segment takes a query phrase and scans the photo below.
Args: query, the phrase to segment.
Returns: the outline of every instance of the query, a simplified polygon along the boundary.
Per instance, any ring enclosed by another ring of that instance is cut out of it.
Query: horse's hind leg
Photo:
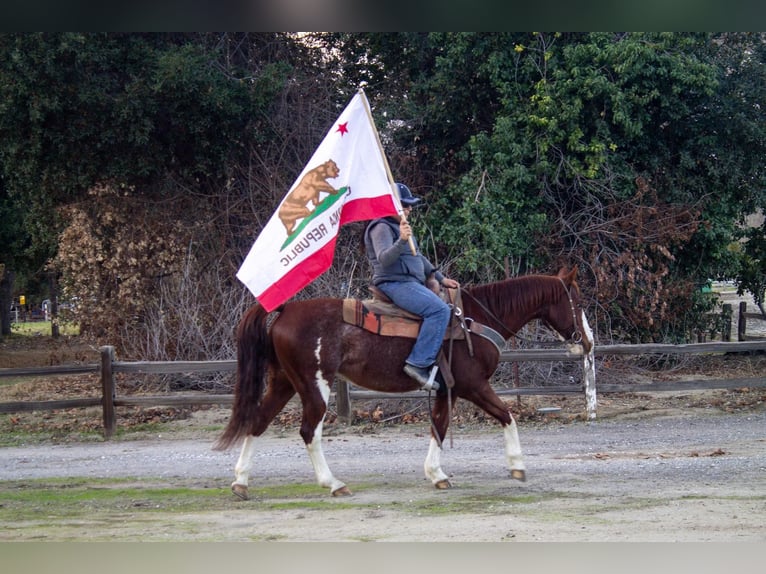
[[[249,500],[248,489],[248,484],[250,471],[252,464],[254,441],[255,435],[247,435],[243,442],[239,457],[235,466],[235,479],[231,486],[232,492],[238,497],[243,500]]]
[[[332,496],[346,496],[351,495],[351,492],[344,483],[336,478],[332,473],[326,461],[321,443],[322,435],[323,422],[324,416],[313,428],[311,433],[305,433],[302,426],[301,433],[305,441],[307,434],[311,434],[311,438],[306,442],[306,447],[315,472],[318,484],[321,486],[329,488]]]
[[[315,387],[302,397],[303,403],[303,418],[300,433],[305,442],[308,454],[314,469],[318,485],[329,488],[332,496],[344,496],[351,495],[351,492],[344,483],[335,477],[328,466],[322,447],[322,437],[323,425],[330,394],[331,382],[324,377],[320,368],[316,373]],[[321,396],[317,396],[317,388]]]
[[[295,391],[283,372],[278,372],[270,381],[260,403],[259,412],[260,416],[258,421],[251,430],[250,434],[245,437],[234,471],[235,479],[231,486],[232,491],[235,495],[243,500],[248,500],[248,486],[250,471],[252,467],[255,438],[263,433],[276,416],[294,395]]]

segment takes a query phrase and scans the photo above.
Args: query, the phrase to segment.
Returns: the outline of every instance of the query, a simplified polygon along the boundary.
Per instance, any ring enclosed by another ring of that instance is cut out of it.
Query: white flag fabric
[[[350,222],[394,215],[401,211],[399,199],[393,182],[389,180],[386,159],[381,148],[364,93],[361,89],[345,108],[258,237],[236,275],[249,289],[267,311],[273,310],[327,270],[332,263],[339,227]]]

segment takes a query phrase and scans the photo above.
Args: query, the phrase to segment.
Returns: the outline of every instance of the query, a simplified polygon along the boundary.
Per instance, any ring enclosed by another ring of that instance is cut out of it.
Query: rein
[[[509,334],[509,338],[517,335],[507,327],[502,320],[501,320],[479,300],[469,292],[465,290],[461,287],[460,292],[469,296],[493,321]],[[467,318],[464,320],[473,322],[474,320],[471,318]]]
[[[467,295],[498,325],[509,334],[509,338],[515,338],[520,341],[539,345],[541,344],[545,345],[545,342],[531,340],[520,336],[516,332],[512,332],[499,317],[485,306],[483,303],[469,292],[461,288],[460,292]],[[568,300],[572,314],[573,324],[575,328],[570,340],[565,342],[570,342],[576,344],[582,344],[582,333],[577,326],[576,313],[574,302],[569,289],[561,277],[557,277],[563,287]],[[473,322],[473,319],[467,317],[463,320]],[[555,345],[559,343],[553,342],[549,345]]]

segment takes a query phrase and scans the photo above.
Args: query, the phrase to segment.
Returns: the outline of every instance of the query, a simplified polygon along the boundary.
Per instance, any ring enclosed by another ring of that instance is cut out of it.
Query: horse
[[[342,313],[343,298],[317,298],[288,302],[277,309],[276,319],[257,303],[244,314],[237,328],[237,375],[231,416],[226,427],[214,446],[215,450],[224,450],[244,439],[234,471],[235,479],[230,488],[239,499],[248,500],[248,484],[255,441],[297,392],[302,402],[302,418],[299,432],[304,442],[319,485],[328,488],[333,496],[351,495],[350,489],[331,472],[322,449],[322,431],[332,385],[336,377],[374,391],[397,393],[419,390],[419,384],[402,371],[414,339],[397,336],[382,336],[343,321]],[[563,267],[556,275],[535,274],[461,288],[463,317],[469,324],[488,327],[503,340],[508,340],[530,321],[538,319],[555,331],[562,340],[581,345],[585,355],[592,350],[593,337],[582,307],[576,267],[570,271]],[[490,379],[497,367],[501,348],[495,340],[471,334],[464,340],[444,341],[443,352],[449,348],[451,372],[455,381],[448,393],[436,392],[431,411],[432,425],[430,443],[424,465],[425,475],[437,489],[446,489],[452,486],[441,466],[442,441],[446,435],[451,416],[449,410],[460,398],[472,402],[499,422],[503,430],[506,458],[513,479],[527,480],[516,423],[508,407],[491,388]]]

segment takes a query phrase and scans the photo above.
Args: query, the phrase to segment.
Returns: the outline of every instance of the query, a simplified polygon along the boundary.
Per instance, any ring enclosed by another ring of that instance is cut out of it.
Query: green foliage
[[[0,69],[0,133],[6,134],[0,141],[4,171],[12,192],[42,190],[59,202],[78,198],[95,182],[113,180],[131,184],[145,183],[153,178],[175,176],[189,181],[219,174],[230,146],[242,137],[248,93],[240,83],[230,81],[213,65],[212,56],[184,37],[65,33],[61,34],[13,34],[0,37],[4,65]]]
[[[240,150],[252,110],[250,96],[274,93],[267,87],[272,78],[250,85],[227,76],[216,64],[215,56],[193,37],[184,35],[44,33],[36,34],[7,34],[0,36],[0,172],[8,194],[26,214],[25,225],[37,252],[30,254],[43,262],[55,252],[55,239],[59,228],[56,207],[83,199],[90,188],[105,181],[138,186],[144,194],[159,194],[169,179],[201,190],[220,184],[224,175],[225,161]]]
[[[509,161],[507,155],[496,150],[506,150],[509,155],[515,153],[519,147],[507,140],[509,132],[500,128],[490,136],[480,135],[472,139],[468,147],[476,165],[457,183],[433,198],[432,216],[444,222],[439,237],[442,244],[460,254],[455,263],[456,271],[477,281],[488,281],[502,278],[506,258],[514,262],[514,268],[532,266],[538,263],[534,245],[529,242],[529,238],[544,230],[547,219],[542,207],[539,195],[535,193],[535,171],[524,167],[523,160]]]
[[[513,261],[515,272],[579,262],[581,281],[613,330],[639,340],[678,336],[705,310],[694,302],[694,285],[713,276],[736,276],[739,260],[730,257],[729,246],[737,237],[737,222],[763,202],[764,174],[761,166],[766,139],[760,112],[766,104],[762,39],[755,34],[661,33],[598,33],[444,34],[398,36],[404,51],[418,49],[419,72],[392,56],[386,42],[381,60],[396,69],[388,73],[406,87],[407,118],[418,118],[399,131],[397,141],[419,157],[418,167],[427,171],[420,185],[427,190],[435,244],[449,251],[464,279],[497,277],[506,259]]]
[[[12,200],[3,184],[2,179],[0,179],[0,263],[13,267],[16,262],[16,254],[25,251],[28,246],[28,236],[25,234],[23,226],[23,211],[20,204]]]

